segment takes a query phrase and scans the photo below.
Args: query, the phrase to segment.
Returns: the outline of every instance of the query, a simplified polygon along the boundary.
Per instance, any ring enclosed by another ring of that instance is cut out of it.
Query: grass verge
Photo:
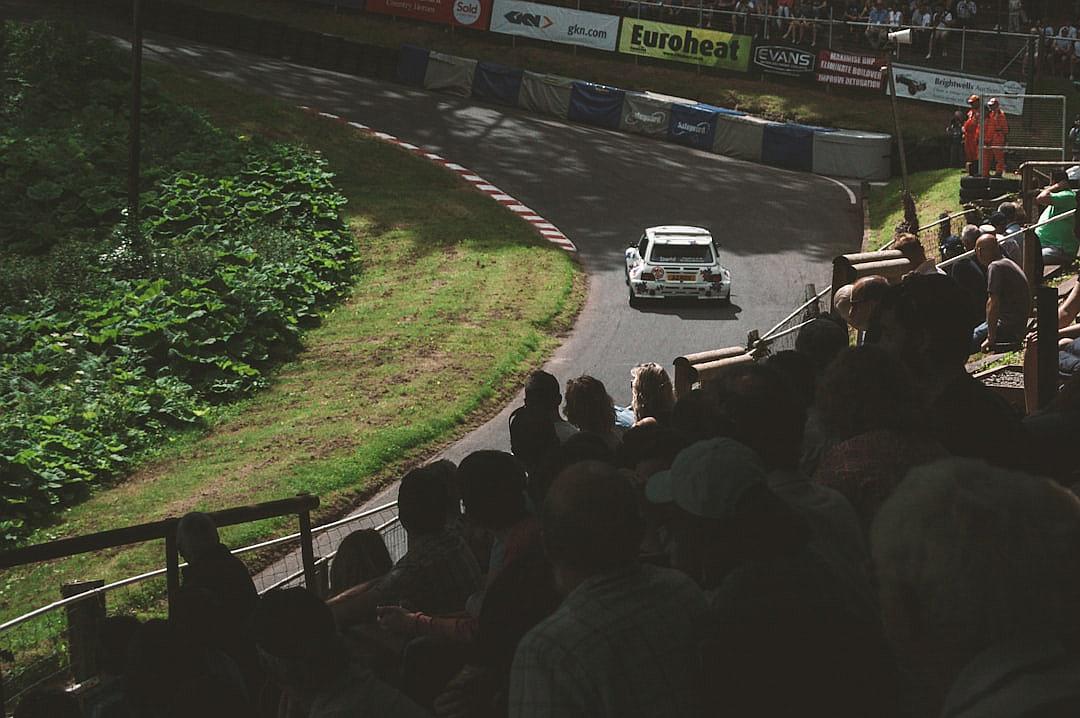
[[[942,212],[952,213],[960,210],[959,197],[959,169],[940,169],[909,174],[910,190],[915,198],[919,220],[924,225],[930,223]],[[869,209],[870,231],[866,251],[876,250],[892,239],[896,226],[903,220],[902,183],[900,178],[895,178],[883,185],[870,187],[869,198]],[[922,238],[930,256],[937,256],[936,233],[926,232]]]
[[[788,120],[833,127],[878,131],[893,134],[894,128],[889,100],[884,95],[842,93],[779,79],[761,80],[701,73],[691,66],[636,64],[628,56],[611,53],[575,53],[573,47],[550,44],[511,43],[509,36],[455,31],[448,27],[370,14],[344,13],[287,0],[187,0],[187,2],[214,10],[277,21],[290,26],[342,36],[378,45],[394,47],[409,43],[449,53],[631,89],[654,91],[745,111],[772,120]],[[904,133],[913,140],[942,135],[948,114],[941,107],[908,101],[903,104]]]
[[[219,411],[205,434],[180,434],[127,480],[64,512],[59,523],[34,535],[31,542],[93,532],[183,513],[262,501],[307,491],[323,498],[322,516],[336,514],[410,463],[468,430],[516,389],[525,373],[543,362],[569,328],[584,298],[584,278],[567,254],[540,240],[528,225],[444,170],[401,150],[263,97],[154,64],[147,73],[178,101],[204,109],[219,126],[303,144],[322,152],[337,175],[335,183],[349,201],[345,215],[361,251],[362,270],[350,298],[305,337],[305,351],[277,374],[271,387],[253,398]],[[113,580],[162,566],[162,546],[145,544],[5,572],[0,587],[0,621],[56,598],[60,584],[93,579]],[[3,647],[16,653],[19,667],[56,652],[63,617],[56,613],[4,635]],[[110,611],[146,611],[158,603],[163,589],[157,581],[109,596]],[[272,520],[236,527],[224,533],[228,544],[241,545],[281,532],[288,520]],[[2,669],[9,680],[13,667],[5,656]]]

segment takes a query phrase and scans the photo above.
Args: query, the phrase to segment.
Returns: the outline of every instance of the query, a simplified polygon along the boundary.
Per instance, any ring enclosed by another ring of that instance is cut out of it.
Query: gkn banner
[[[619,16],[580,11],[561,7],[514,0],[494,0],[490,28],[491,32],[528,37],[552,42],[577,45],[615,52],[618,36]]]
[[[748,36],[738,35],[693,27],[637,19],[626,17],[623,21],[619,37],[619,51],[623,53],[700,65],[711,66],[734,71],[746,72],[749,64],[752,39]]]

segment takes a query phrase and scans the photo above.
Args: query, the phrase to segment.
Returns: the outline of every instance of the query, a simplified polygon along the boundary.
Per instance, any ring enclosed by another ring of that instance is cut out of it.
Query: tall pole
[[[128,170],[128,227],[138,233],[140,206],[139,192],[140,182],[141,131],[141,103],[142,35],[141,0],[132,0],[132,58],[132,78],[130,124]]]
[[[907,167],[903,136],[901,131],[898,111],[895,80],[892,58],[890,53],[887,67],[889,79],[890,94],[895,131],[897,136],[898,148],[900,159],[903,192],[906,197],[909,191]]]

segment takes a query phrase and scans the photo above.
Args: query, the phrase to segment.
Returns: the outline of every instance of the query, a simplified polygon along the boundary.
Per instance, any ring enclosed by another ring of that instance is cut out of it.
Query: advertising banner
[[[880,69],[886,64],[884,59],[877,56],[823,50],[819,52],[816,77],[817,82],[837,86],[880,91],[887,76]]]
[[[752,40],[749,36],[732,34],[718,31],[632,18],[623,18],[618,47],[619,52],[639,56],[706,66],[741,72],[748,70]]]
[[[491,0],[366,0],[366,10],[377,13],[405,17],[443,24],[452,24],[486,31],[490,18]]]
[[[956,107],[966,107],[969,95],[976,94],[985,99],[1001,95],[1026,93],[1024,83],[987,77],[960,74],[896,64],[893,68],[898,98],[904,98],[949,105]],[[1018,115],[1023,114],[1023,100],[1018,98],[1003,98],[1000,103],[1005,114]]]
[[[494,0],[491,16],[490,31],[498,33],[521,36],[558,43],[569,44],[611,51],[616,51],[620,17],[516,0]]]
[[[796,46],[772,44],[760,44],[753,47],[752,57],[755,68],[763,72],[788,76],[808,78],[814,74],[817,58],[815,54],[807,50]]]

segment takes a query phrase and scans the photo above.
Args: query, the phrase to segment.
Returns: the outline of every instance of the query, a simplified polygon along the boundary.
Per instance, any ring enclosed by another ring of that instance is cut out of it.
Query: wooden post
[[[179,557],[176,532],[177,521],[173,521],[171,530],[167,531],[165,535],[166,570],[167,592],[169,614],[171,617],[173,607],[178,597],[180,586]]]
[[[1038,393],[1038,409],[1044,409],[1056,396],[1058,388],[1058,299],[1056,288],[1047,286],[1039,286],[1035,292],[1037,317],[1037,351],[1038,361],[1036,369],[1036,378]]]
[[[1034,229],[1029,229],[1024,232],[1023,243],[1023,269],[1029,285],[1029,290],[1034,294],[1036,290],[1042,283],[1042,274],[1043,268],[1041,246]]]
[[[97,646],[102,625],[106,615],[105,596],[103,592],[66,606],[68,646],[71,672],[75,681],[82,682],[97,674]],[[96,580],[61,585],[60,592],[62,598],[68,598],[104,586],[104,580]]]
[[[311,528],[310,513],[307,509],[298,514],[299,522],[302,561],[306,587],[310,590],[317,592],[318,579],[316,575]]]

